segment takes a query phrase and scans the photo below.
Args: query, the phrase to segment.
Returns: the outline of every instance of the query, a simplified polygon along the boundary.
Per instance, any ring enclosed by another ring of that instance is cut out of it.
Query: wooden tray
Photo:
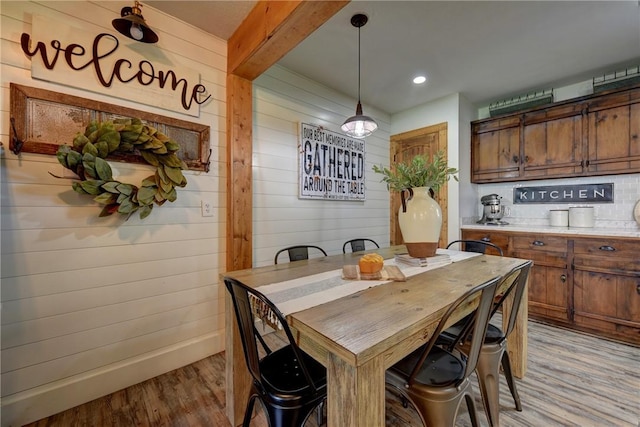
[[[400,269],[396,265],[384,266],[380,272],[373,274],[360,274],[358,265],[343,265],[343,278],[350,280],[383,280],[406,281],[406,278]]]

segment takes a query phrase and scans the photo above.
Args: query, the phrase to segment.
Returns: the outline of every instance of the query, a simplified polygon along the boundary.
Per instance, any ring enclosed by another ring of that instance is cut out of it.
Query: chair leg
[[[465,398],[470,418],[472,426],[474,427],[478,427],[479,426],[475,404],[473,396],[470,394],[465,394]]]
[[[504,347],[497,345],[484,345],[481,351],[476,368],[479,387],[485,412],[490,426],[495,427],[499,427],[499,370],[501,358],[504,351]]]
[[[516,406],[516,410],[521,412],[522,410],[521,400],[517,391],[515,381],[512,374],[511,366],[509,357],[508,352],[505,351],[502,356],[501,361],[503,371],[510,391],[513,397]]]
[[[255,401],[258,395],[252,394],[250,397],[246,407],[245,414],[243,422],[243,427],[249,427],[254,406]]]
[[[324,409],[326,405],[326,399],[323,399],[321,403],[318,405],[317,410],[317,414],[316,418],[317,422],[317,425],[320,426],[324,423]]]

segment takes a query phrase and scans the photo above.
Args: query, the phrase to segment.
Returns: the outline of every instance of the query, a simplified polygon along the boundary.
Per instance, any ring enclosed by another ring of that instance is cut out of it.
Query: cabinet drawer
[[[640,241],[609,240],[604,238],[594,239],[584,239],[580,238],[575,240],[574,245],[574,254],[582,254],[595,255],[603,257],[628,258],[636,259],[640,257]]]
[[[462,239],[477,240],[489,242],[494,244],[503,249],[504,255],[508,255],[509,251],[509,238],[507,234],[481,230],[462,230]],[[495,254],[492,249],[487,251],[488,254]]]
[[[574,265],[576,270],[584,270],[598,272],[608,272],[625,276],[640,277],[640,241],[606,239],[602,238],[598,239],[583,239],[581,238],[574,241]]]
[[[563,254],[567,252],[567,239],[563,237],[559,237],[544,235],[533,235],[529,236],[515,236],[513,239],[513,250],[526,250],[546,252],[559,252]]]

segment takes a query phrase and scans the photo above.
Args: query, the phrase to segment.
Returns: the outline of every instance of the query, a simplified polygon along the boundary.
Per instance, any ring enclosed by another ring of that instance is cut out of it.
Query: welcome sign
[[[341,134],[329,131],[320,127],[302,123],[301,128],[301,135],[299,149],[299,197],[306,199],[341,200],[359,201],[365,199],[365,175],[364,171],[365,159],[365,141],[360,139],[354,139]]]
[[[168,53],[156,47],[128,41],[122,43],[118,37],[107,33],[93,35],[88,31],[72,27],[50,18],[37,15],[33,17],[32,34],[23,33],[21,37],[21,46],[24,53],[31,58],[31,78],[44,80],[120,98],[198,117],[200,105],[208,101],[211,97],[204,85],[200,84],[200,73],[182,66],[178,62],[171,59]]]
[[[513,198],[514,204],[539,203],[581,203],[585,202],[600,203],[604,203],[613,202],[614,190],[613,183],[603,183],[601,184],[593,184],[571,185],[549,186],[527,187],[514,188],[514,194]]]

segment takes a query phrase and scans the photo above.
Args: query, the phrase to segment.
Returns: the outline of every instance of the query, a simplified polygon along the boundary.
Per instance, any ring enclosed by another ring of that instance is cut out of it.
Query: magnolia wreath
[[[177,198],[176,187],[186,187],[187,181],[182,172],[187,166],[176,154],[180,147],[176,142],[156,129],[144,124],[138,119],[127,118],[100,123],[93,121],[86,128],[84,134],[78,132],[73,141],[73,145],[61,145],[56,154],[58,161],[66,168],[78,175],[79,181],[73,181],[72,187],[77,193],[94,196],[93,200],[104,206],[99,216],[103,217],[118,213],[129,217],[138,210],[141,219],[146,218],[151,212],[154,205],[162,206],[166,201],[174,202]],[[112,169],[105,159],[113,152],[125,154],[139,154],[149,164],[156,167],[155,174],[144,179],[140,187],[115,180],[112,175]]]

